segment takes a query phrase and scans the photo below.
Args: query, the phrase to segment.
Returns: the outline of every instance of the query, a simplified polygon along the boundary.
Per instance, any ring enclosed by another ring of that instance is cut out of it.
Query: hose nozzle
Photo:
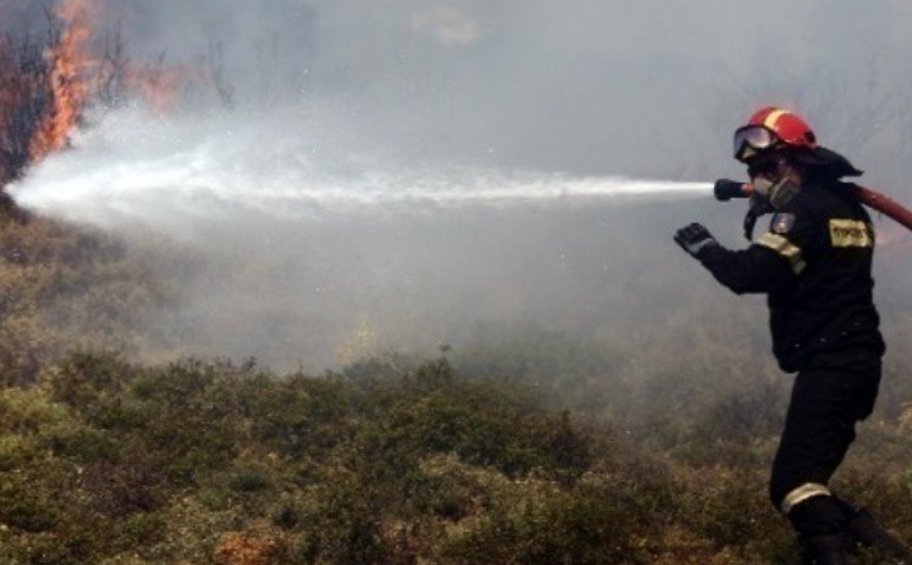
[[[736,198],[746,198],[750,197],[753,190],[751,185],[743,182],[726,179],[718,179],[714,185],[714,195],[716,199],[724,202]]]

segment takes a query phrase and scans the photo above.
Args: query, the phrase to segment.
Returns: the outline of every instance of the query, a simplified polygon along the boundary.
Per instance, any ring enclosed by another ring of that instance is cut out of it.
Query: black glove
[[[674,237],[674,241],[686,252],[699,260],[701,252],[711,247],[720,245],[705,227],[698,223],[693,223],[678,230]]]

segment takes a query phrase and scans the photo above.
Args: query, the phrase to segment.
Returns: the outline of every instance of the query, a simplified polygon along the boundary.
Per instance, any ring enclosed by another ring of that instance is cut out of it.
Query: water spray
[[[575,207],[597,202],[637,202],[654,199],[694,200],[712,193],[712,183],[638,179],[615,176],[579,176],[557,173],[429,165],[413,166],[377,158],[345,137],[334,139],[333,129],[314,122],[289,129],[286,114],[246,119],[236,116],[188,117],[178,120],[155,119],[139,106],[104,115],[92,128],[74,134],[71,150],[52,155],[33,168],[27,177],[9,187],[9,192],[25,209],[103,227],[141,224],[161,230],[223,218],[232,224],[250,212],[283,220],[315,220],[341,216],[373,217],[464,209],[502,209],[548,205]]]
[[[908,229],[912,231],[912,210],[911,210],[882,193],[866,187],[854,185],[854,189],[858,200],[870,208],[891,218]],[[718,201],[726,201],[736,198],[748,198],[754,193],[754,188],[751,184],[727,179],[719,179],[714,186],[714,194]]]

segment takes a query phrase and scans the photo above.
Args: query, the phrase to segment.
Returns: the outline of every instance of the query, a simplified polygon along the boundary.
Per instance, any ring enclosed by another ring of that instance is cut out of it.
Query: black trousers
[[[809,360],[805,368],[796,376],[782,438],[773,464],[770,485],[770,498],[778,510],[786,496],[795,489],[807,483],[826,485],[844,458],[850,445],[855,438],[855,423],[871,415],[877,394],[881,375],[880,354],[876,351],[854,349],[821,353]],[[855,511],[849,505],[837,498],[820,496],[799,504],[788,516],[799,533],[810,535],[837,533],[853,515]]]

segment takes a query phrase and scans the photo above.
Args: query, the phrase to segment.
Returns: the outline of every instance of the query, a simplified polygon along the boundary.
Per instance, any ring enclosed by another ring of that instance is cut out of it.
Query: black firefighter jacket
[[[709,247],[700,253],[700,260],[716,279],[736,293],[767,293],[774,353],[782,369],[790,373],[805,368],[810,359],[825,352],[859,348],[870,349],[882,355],[884,345],[879,329],[879,317],[872,299],[873,280],[871,270],[875,238],[870,217],[856,198],[853,185],[832,181],[824,185],[804,186],[773,215],[769,229],[745,250],[734,251],[718,246]]]

